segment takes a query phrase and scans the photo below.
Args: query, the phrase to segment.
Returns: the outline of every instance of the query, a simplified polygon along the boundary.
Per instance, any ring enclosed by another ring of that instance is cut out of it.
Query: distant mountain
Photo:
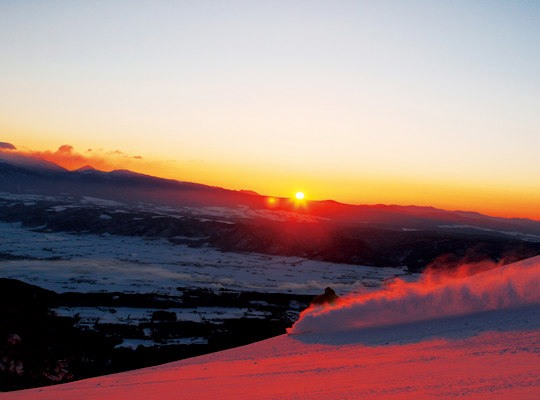
[[[0,152],[0,190],[5,192],[27,194],[39,194],[53,196],[68,193],[77,198],[85,196],[90,196],[131,203],[137,201],[149,202],[166,205],[180,204],[185,205],[210,205],[216,202],[211,198],[217,194],[229,193],[232,197],[248,197],[248,195],[215,187],[199,184],[159,178],[126,170],[117,170],[109,172],[99,171],[88,165],[73,171],[69,171],[51,162],[15,154]],[[205,191],[206,195],[200,193]]]
[[[12,165],[24,168],[29,168],[39,173],[41,169],[41,171],[53,171],[64,172],[68,170],[52,162],[37,158],[25,156],[15,153],[0,151],[0,164]]]
[[[260,196],[257,192],[250,190],[241,190],[238,192],[248,194],[256,196]]]
[[[107,199],[125,203],[146,202],[158,205],[176,206],[229,207],[245,206],[254,210],[283,211],[323,218],[342,224],[365,224],[402,230],[440,230],[456,232],[479,233],[515,236],[540,235],[540,222],[527,219],[496,218],[474,212],[450,211],[428,207],[387,205],[348,205],[333,201],[307,201],[300,203],[284,198],[278,198],[269,210],[265,197],[250,190],[235,191],[200,184],[160,178],[125,170],[116,170],[109,172],[100,171],[88,165],[73,171],[69,171],[51,162],[0,151],[0,190],[13,193],[55,195],[62,193],[68,193],[77,198],[89,196]],[[530,236],[530,240],[535,240],[535,236]]]
[[[540,222],[526,219],[495,218],[473,212],[449,211],[428,207],[385,205],[348,205],[329,200],[297,202],[286,198],[278,198],[270,205],[264,196],[193,183],[155,177],[126,170],[105,172],[90,168],[72,172],[47,161],[19,158],[0,158],[0,192],[7,193],[0,208],[0,220],[18,222],[35,227],[46,225],[48,230],[134,236],[156,236],[195,246],[208,245],[228,251],[297,256],[326,261],[379,266],[408,266],[414,270],[422,268],[443,254],[451,254],[454,261],[461,258],[475,260],[486,256],[497,261],[503,258],[517,259],[540,254]],[[112,204],[111,213],[101,217],[101,209]],[[35,197],[23,202],[9,194]],[[39,200],[35,195],[48,196]],[[116,213],[119,204],[124,209]]]
[[[86,165],[82,167],[74,170],[71,172],[80,172],[90,170],[96,170],[95,168],[89,165]]]

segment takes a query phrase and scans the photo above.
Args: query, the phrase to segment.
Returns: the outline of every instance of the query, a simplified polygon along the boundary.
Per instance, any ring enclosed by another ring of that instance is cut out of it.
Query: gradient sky
[[[0,142],[11,142],[20,151],[51,159],[71,169],[86,161],[102,169],[126,168],[142,173],[236,189],[250,189],[266,195],[289,196],[302,189],[308,199],[330,199],[353,204],[410,204],[478,211],[492,215],[540,218],[540,1],[198,1],[164,2],[92,1],[19,2],[0,0]],[[68,151],[55,152],[62,144],[74,147]]]

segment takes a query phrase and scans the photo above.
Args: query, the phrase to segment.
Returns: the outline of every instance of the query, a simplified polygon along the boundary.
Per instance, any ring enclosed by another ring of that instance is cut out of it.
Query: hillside
[[[290,336],[284,335],[247,346],[155,367],[51,387],[4,394],[4,399],[65,399],[69,398],[140,399],[161,398],[220,399],[296,398],[325,399],[330,395],[335,398],[421,398],[460,397],[480,399],[501,398],[525,399],[536,398],[540,390],[540,293],[538,289],[540,281],[540,257],[531,259],[464,278],[455,277],[435,284],[433,280],[405,285],[406,290],[392,291],[379,296],[379,305],[385,304],[391,311],[411,307],[406,317],[399,324],[373,319],[365,327],[351,328],[350,324],[342,328],[337,323],[327,330],[327,320],[344,321],[351,317],[351,304],[366,303],[370,298],[347,299],[348,305],[319,311],[320,322],[310,326],[314,332]],[[447,307],[442,317],[416,315],[413,305],[434,300],[433,306],[454,304],[457,308]],[[296,324],[300,325],[312,311],[307,311]],[[474,312],[463,307],[474,302]]]

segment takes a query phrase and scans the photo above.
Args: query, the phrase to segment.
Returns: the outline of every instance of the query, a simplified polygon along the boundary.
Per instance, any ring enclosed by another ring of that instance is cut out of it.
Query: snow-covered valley
[[[146,293],[175,294],[178,286],[190,286],[276,292],[292,292],[302,294],[315,294],[330,284],[341,292],[348,292],[366,287],[379,287],[384,280],[397,276],[412,275],[402,268],[380,268],[315,261],[297,257],[271,256],[260,254],[227,253],[207,247],[197,248],[175,244],[163,238],[147,238],[101,235],[82,235],[62,233],[47,233],[23,228],[18,224],[0,223],[0,253],[13,260],[4,260],[0,265],[1,277],[17,279],[59,292],[74,291],[82,292],[117,291],[128,293]]]
[[[381,268],[316,261],[298,257],[275,256],[253,253],[227,253],[205,246],[195,247],[174,243],[164,238],[137,237],[55,232],[44,232],[42,228],[25,228],[19,223],[0,223],[0,279],[5,291],[19,281],[50,291],[43,296],[28,288],[14,289],[12,294],[3,293],[9,309],[18,308],[17,303],[25,304],[38,296],[38,304],[26,307],[46,307],[61,321],[63,317],[86,335],[93,333],[101,335],[104,348],[110,348],[94,360],[89,356],[70,358],[59,350],[58,361],[53,361],[39,385],[68,382],[81,376],[82,371],[73,375],[69,371],[85,370],[83,377],[105,372],[114,372],[210,352],[263,339],[281,333],[295,321],[313,297],[330,284],[341,295],[372,292],[396,277],[414,281],[418,275],[409,273],[405,268]],[[24,376],[24,369],[30,371],[31,353],[17,351],[17,345],[36,342],[31,333],[24,334],[7,325],[8,344],[0,361],[0,369],[14,382]],[[138,365],[127,362],[134,357],[138,357]],[[73,339],[83,346],[81,339]],[[125,355],[121,350],[132,351]],[[14,383],[19,388],[23,383]]]

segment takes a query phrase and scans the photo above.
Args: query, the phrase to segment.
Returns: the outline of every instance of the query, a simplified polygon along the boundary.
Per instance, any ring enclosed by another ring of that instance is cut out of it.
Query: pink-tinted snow
[[[314,333],[282,336],[239,348],[150,368],[45,388],[2,394],[3,399],[204,399],[339,399],[378,398],[409,399],[462,397],[474,399],[540,399],[540,304],[531,290],[538,292],[540,256],[536,258],[457,280],[422,283],[390,292],[386,299],[373,297],[368,300],[348,301],[342,306],[316,312],[308,311],[297,324],[303,324],[307,315],[319,316],[310,320]],[[368,317],[369,324],[344,324],[344,309],[361,307],[362,302],[371,309],[364,314],[353,312],[347,318]],[[382,302],[392,309],[388,314],[381,307],[382,322],[377,324],[375,307]],[[442,313],[430,312],[422,319],[417,316],[431,307],[439,308]],[[459,311],[452,313],[445,301],[449,301]],[[330,329],[323,329],[324,324],[338,324]],[[395,323],[388,319],[390,314],[396,317]],[[466,306],[471,301],[475,306]]]
[[[311,308],[303,312],[300,318],[288,332],[293,333],[342,331],[356,328],[409,322],[517,307],[532,304],[540,304],[540,257],[535,257],[530,259],[500,267],[487,263],[462,265],[457,271],[449,273],[435,273],[430,270],[422,276],[418,282],[408,282],[398,279],[388,286],[388,290],[345,298],[337,306],[325,308]],[[474,275],[470,273],[480,269],[486,269],[494,268]]]

